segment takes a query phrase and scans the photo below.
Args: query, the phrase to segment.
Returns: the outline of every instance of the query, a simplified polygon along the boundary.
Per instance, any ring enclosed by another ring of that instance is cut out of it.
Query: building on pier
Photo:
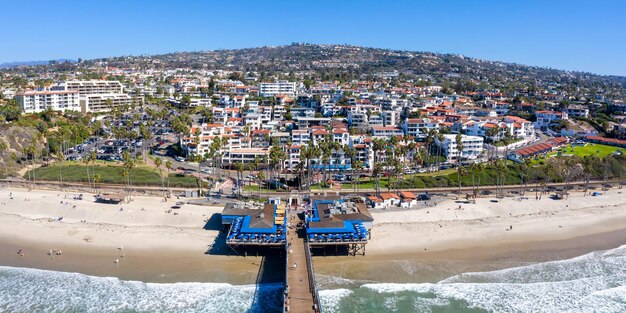
[[[226,236],[226,243],[228,247],[234,250],[238,248],[257,247],[282,247],[286,245],[286,236],[285,209],[284,204],[267,203],[261,206],[239,203],[227,203],[221,215],[223,228],[228,228],[228,232]]]
[[[310,248],[325,248],[329,246],[344,246],[348,248],[348,252],[353,255],[360,254],[365,254],[365,246],[370,238],[371,230],[373,223],[373,219],[365,204],[361,202],[346,201],[341,197],[312,197],[306,208],[305,216],[306,239]]]

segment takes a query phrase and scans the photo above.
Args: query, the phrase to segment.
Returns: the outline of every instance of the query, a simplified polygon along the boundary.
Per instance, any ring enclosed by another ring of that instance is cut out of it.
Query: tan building
[[[129,95],[125,94],[119,94],[114,93],[110,94],[95,94],[81,95],[80,100],[80,108],[83,113],[90,112],[107,112],[111,111],[115,107],[121,107],[126,105],[130,106],[134,104],[136,105],[140,105],[144,102],[142,98],[134,98]]]
[[[119,81],[97,80],[92,80],[82,81],[77,80],[71,81],[60,82],[50,87],[50,90],[55,91],[78,91],[81,95],[92,94],[119,94],[123,93],[123,85]]]

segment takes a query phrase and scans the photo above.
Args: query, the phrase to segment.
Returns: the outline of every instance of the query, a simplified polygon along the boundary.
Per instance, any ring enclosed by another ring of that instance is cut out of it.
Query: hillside
[[[514,82],[522,84],[539,85],[547,83],[562,84],[573,84],[600,89],[607,88],[625,89],[626,77],[604,76],[581,72],[572,72],[517,64],[483,60],[460,55],[405,51],[338,45],[293,44],[285,46],[194,52],[182,52],[150,56],[131,56],[92,60],[86,63],[104,61],[109,65],[123,68],[132,67],[169,69],[178,68],[236,70],[247,72],[251,71],[270,74],[283,73],[291,73],[315,76],[342,74],[346,76],[363,76],[395,71],[403,74],[420,76],[427,79],[442,80],[466,79],[494,83]]]

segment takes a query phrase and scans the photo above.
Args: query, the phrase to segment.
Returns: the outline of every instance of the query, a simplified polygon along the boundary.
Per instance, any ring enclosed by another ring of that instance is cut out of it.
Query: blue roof
[[[250,227],[251,217],[249,216],[245,216],[240,230],[239,232],[242,233],[276,233],[277,227],[275,223],[272,228],[252,228]]]

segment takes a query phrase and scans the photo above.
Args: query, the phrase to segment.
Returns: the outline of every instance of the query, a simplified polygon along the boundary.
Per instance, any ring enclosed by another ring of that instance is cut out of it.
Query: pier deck
[[[288,241],[290,244],[288,255],[289,264],[287,264],[288,268],[288,288],[289,312],[319,312],[319,305],[315,299],[315,288],[313,280],[312,282],[313,272],[312,264],[306,261],[310,257],[306,250],[308,248],[304,242],[304,236],[299,237],[298,232],[295,226],[299,221],[295,212],[289,212],[288,216],[290,224],[295,227],[288,230]]]

